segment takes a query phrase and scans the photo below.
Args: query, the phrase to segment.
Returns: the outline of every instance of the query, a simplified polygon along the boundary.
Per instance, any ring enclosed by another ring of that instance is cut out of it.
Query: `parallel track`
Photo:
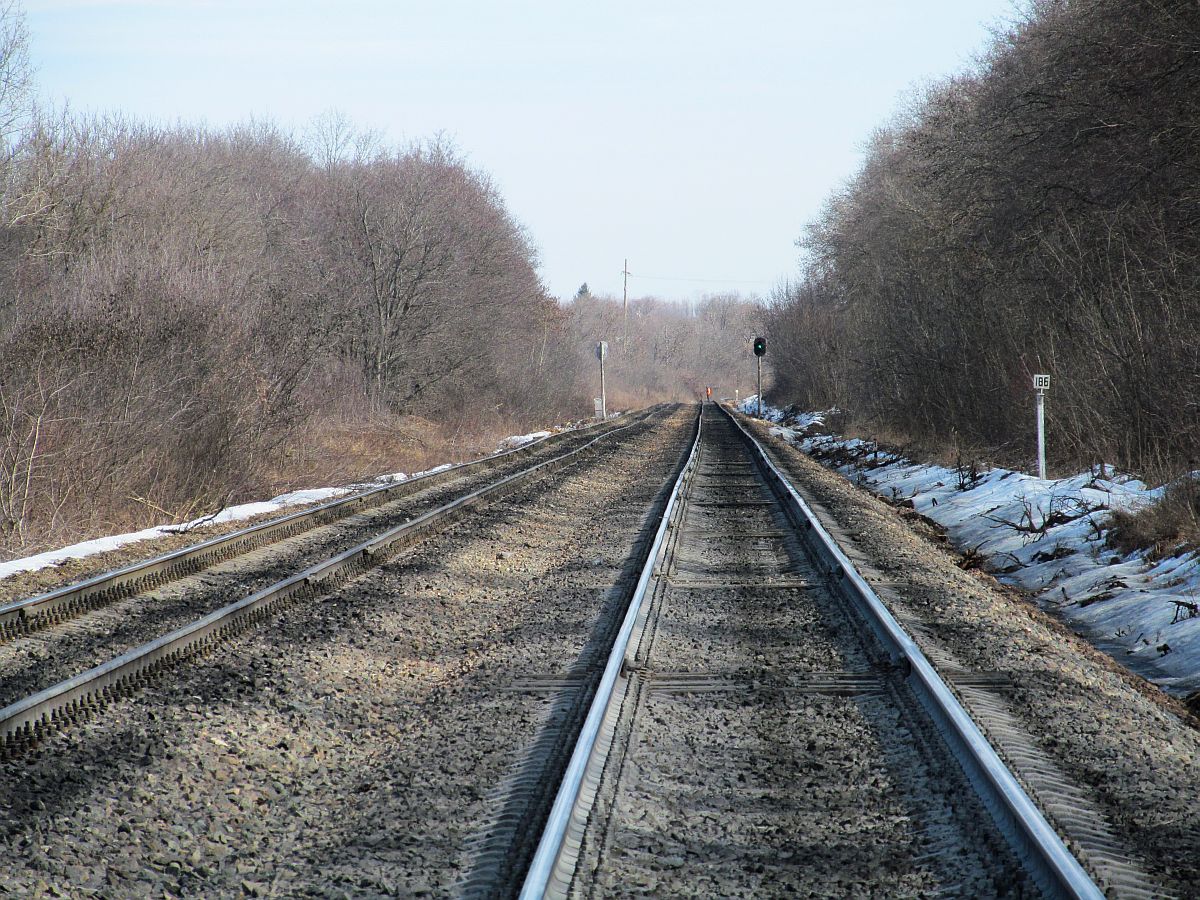
[[[831,896],[860,887],[958,895],[996,892],[1094,898],[1104,895],[1003,763],[951,691],[759,445],[730,415],[709,406],[691,458],[677,484],[526,878],[520,896],[594,896],[627,889],[686,893],[813,890],[812,876],[790,848],[800,831],[819,848],[838,847],[840,834],[807,833],[834,813],[806,794],[828,793],[833,806],[854,795],[839,827],[856,830],[863,845],[819,875],[823,879],[863,877],[862,882],[817,880]],[[870,815],[876,806],[924,827],[921,835],[900,829],[901,843],[882,857],[880,878],[897,878],[882,888],[870,870],[873,846],[890,832]],[[838,792],[839,771],[812,778],[831,756],[862,771]],[[820,868],[820,851],[808,864]]]
[[[392,484],[383,485],[304,510],[262,522],[169,553],[108,572],[32,597],[0,604],[0,641],[31,633],[117,601],[190,575],[253,550],[394,502],[432,487],[451,487],[494,471],[515,470],[523,460],[550,455],[557,449],[588,443],[595,436],[623,429],[644,419],[644,413],[632,417],[553,435],[512,450],[505,451]]]
[[[0,709],[0,753],[12,754],[31,747],[51,731],[87,717],[112,699],[135,691],[146,679],[263,621],[285,603],[319,597],[385,561],[401,549],[442,530],[469,512],[565,467],[596,451],[603,441],[648,426],[658,415],[652,412],[617,424],[564,434],[561,438],[457,467],[458,473],[501,470],[502,475],[478,487],[473,479],[471,488],[450,501],[375,535],[154,640]],[[113,592],[134,591],[156,579],[182,577],[192,565],[206,565],[259,543],[288,535],[289,529],[312,527],[331,515],[338,518],[360,511],[364,505],[388,503],[396,494],[386,488],[277,520],[100,577],[17,607],[17,615],[40,618],[43,628],[71,612],[77,614],[108,600]]]

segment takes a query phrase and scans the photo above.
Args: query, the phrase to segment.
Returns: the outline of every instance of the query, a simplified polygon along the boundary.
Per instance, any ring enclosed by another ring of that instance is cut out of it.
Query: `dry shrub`
[[[1183,550],[1200,548],[1200,492],[1194,479],[1189,477],[1173,483],[1156,503],[1135,511],[1114,510],[1108,543],[1125,553],[1146,549],[1154,560],[1178,553]]]
[[[945,443],[932,438],[883,423],[872,426],[855,421],[843,412],[837,420],[845,423],[842,429],[825,429],[849,438],[856,438],[876,444],[878,448],[905,458],[964,472],[979,473],[995,466],[1018,469],[1031,468],[1028,460],[1007,452],[1002,448],[986,447],[974,442],[955,440]]]
[[[16,143],[0,227],[0,558],[21,556],[87,536],[191,518],[286,487],[324,485],[478,455],[494,447],[494,439],[580,409],[572,342],[562,338],[569,320],[537,279],[534,250],[485,175],[469,168],[451,149],[437,143],[393,150],[363,148],[342,159],[314,159],[294,138],[267,125],[215,131],[45,114],[35,118]]]
[[[491,453],[502,439],[517,430],[510,426],[481,427],[469,433],[460,426],[451,426],[416,416],[376,417],[356,422],[314,420],[279,454],[271,486],[274,491],[366,481],[385,474],[423,471],[445,463],[461,462]]]

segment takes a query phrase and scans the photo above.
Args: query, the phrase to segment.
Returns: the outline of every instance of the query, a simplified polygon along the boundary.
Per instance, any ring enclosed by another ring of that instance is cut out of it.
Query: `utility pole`
[[[628,275],[630,274],[628,271],[628,261],[626,257],[624,262],[623,271],[623,314],[625,321],[627,321],[628,309]]]

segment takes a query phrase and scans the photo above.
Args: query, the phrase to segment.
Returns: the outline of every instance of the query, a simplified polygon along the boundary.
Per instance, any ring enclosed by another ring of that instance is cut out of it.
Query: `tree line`
[[[8,163],[0,242],[0,469],[4,474],[0,523],[14,545],[27,544],[34,522],[53,532],[57,519],[100,524],[107,518],[198,511],[267,483],[317,417],[379,425],[397,417],[464,418],[487,423],[562,415],[576,392],[572,355],[563,340],[568,318],[539,283],[531,244],[485,176],[465,165],[452,149],[436,142],[395,149],[359,144],[352,152],[320,159],[299,140],[265,124],[218,131],[37,115],[16,141]]]
[[[119,116],[93,117],[36,108],[31,101],[28,38],[19,6],[0,7],[0,374],[0,559],[85,536],[206,514],[227,503],[269,496],[271,491],[409,467],[487,451],[499,435],[591,414],[596,339],[614,343],[614,406],[693,397],[715,361],[713,329],[730,327],[749,305],[735,298],[713,298],[697,316],[647,297],[637,300],[626,322],[617,301],[584,293],[573,302],[557,302],[540,281],[536,248],[489,178],[441,138],[394,147],[329,114],[298,135],[262,121],[223,129],[150,125]]]
[[[1103,459],[1137,471],[1164,473],[1195,462],[1200,446],[1200,141],[1200,5],[1182,0],[1036,0],[970,70],[929,87],[872,137],[860,172],[833,196],[800,241],[805,260],[800,279],[775,293],[769,318],[778,394],[811,407],[838,405],[873,429],[923,440],[983,449],[1003,457],[1027,457],[1033,449],[1032,375],[1045,372],[1054,378],[1047,405],[1052,462],[1075,465]]]

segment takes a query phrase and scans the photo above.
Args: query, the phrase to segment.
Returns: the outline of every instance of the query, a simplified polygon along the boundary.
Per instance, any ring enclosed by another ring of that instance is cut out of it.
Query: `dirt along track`
[[[445,894],[488,881],[509,866],[510,822],[523,817],[521,792],[503,779],[554,758],[528,750],[551,744],[560,718],[570,718],[573,669],[601,643],[638,563],[643,534],[690,441],[695,409],[680,408],[652,426],[615,441],[568,470],[524,488],[321,601],[297,605],[260,629],[159,679],[86,725],[57,734],[35,751],[3,763],[3,891],[70,896],[160,896],[170,894],[358,896]]]

